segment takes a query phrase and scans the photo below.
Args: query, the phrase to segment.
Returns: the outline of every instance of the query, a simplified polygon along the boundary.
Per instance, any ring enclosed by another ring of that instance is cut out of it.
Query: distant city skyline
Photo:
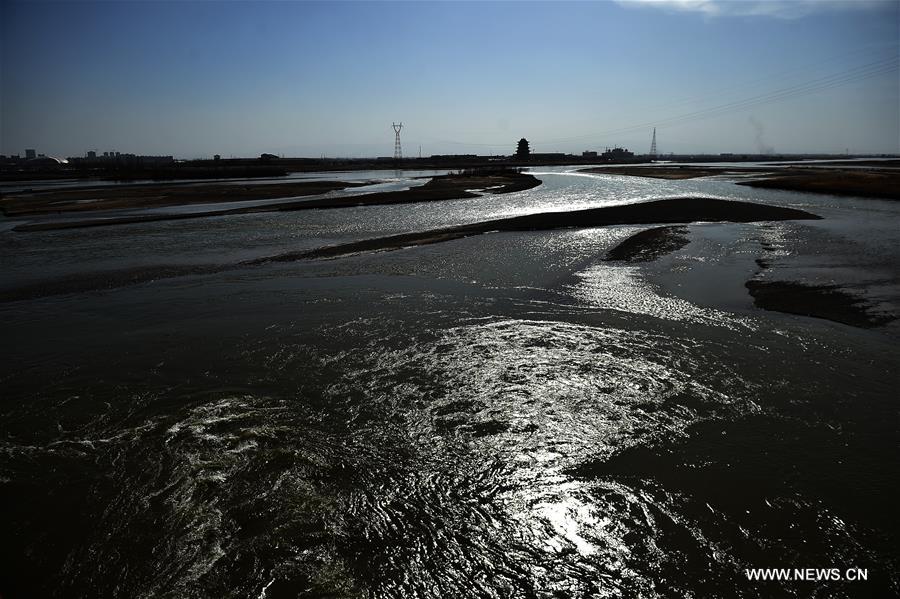
[[[898,62],[900,3],[895,0],[618,0],[614,2],[251,3],[243,2],[23,2],[3,0],[0,9],[0,153],[13,156],[34,148],[51,157],[83,156],[91,150],[180,157],[252,156],[264,153],[302,157],[372,157],[393,155],[393,122],[401,122],[405,156],[458,153],[513,154],[519,139],[526,136],[534,152],[575,152],[619,146],[647,154],[655,126],[659,153],[900,153],[900,82]]]

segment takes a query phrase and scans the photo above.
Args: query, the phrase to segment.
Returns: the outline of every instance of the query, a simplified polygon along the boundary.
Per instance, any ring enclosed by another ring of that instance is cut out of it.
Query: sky
[[[88,149],[191,158],[260,155],[352,157],[392,156],[394,144],[393,122],[402,122],[403,154],[512,154],[520,137],[527,137],[534,152],[579,152],[621,146],[646,154],[655,126],[659,153],[900,153],[900,0],[661,0],[450,2],[135,1],[63,2],[0,0],[0,155],[24,154],[26,147],[57,157],[83,156]]]

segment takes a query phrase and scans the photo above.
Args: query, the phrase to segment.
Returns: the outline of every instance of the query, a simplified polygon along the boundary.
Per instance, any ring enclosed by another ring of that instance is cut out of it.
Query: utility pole
[[[654,126],[650,151],[650,158],[657,158],[657,150],[656,133],[656,129]]]

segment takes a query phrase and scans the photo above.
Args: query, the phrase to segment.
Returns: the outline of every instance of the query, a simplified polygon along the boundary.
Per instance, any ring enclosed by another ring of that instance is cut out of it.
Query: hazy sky
[[[89,149],[195,157],[220,155],[250,156],[265,152],[295,156],[387,156],[393,153],[392,121],[403,121],[404,155],[447,153],[512,153],[520,136],[528,137],[534,151],[574,151],[620,145],[647,153],[654,124],[660,152],[900,152],[898,45],[900,37],[900,0],[627,0],[603,2],[156,2],[0,1],[0,154],[23,154],[27,147],[54,156],[81,156]]]

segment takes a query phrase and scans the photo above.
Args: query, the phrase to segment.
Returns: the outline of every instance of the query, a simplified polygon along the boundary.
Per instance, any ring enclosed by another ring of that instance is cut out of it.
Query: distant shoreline
[[[857,166],[851,162],[835,164],[824,163],[804,165],[774,165],[761,168],[726,167],[686,165],[671,165],[589,168],[582,171],[594,174],[621,175],[676,180],[733,174],[748,175],[758,175],[758,178],[736,183],[746,186],[823,194],[900,200],[900,160],[887,160],[882,162],[868,161]]]
[[[752,187],[834,195],[863,197],[892,200],[900,200],[900,168],[892,172],[863,170],[823,169],[823,173],[816,169],[788,169],[779,171],[760,179],[739,182],[738,184]]]
[[[516,168],[578,166],[588,167],[601,165],[628,168],[640,165],[662,168],[671,163],[769,163],[774,167],[787,162],[795,164],[814,164],[819,161],[826,161],[834,165],[863,165],[878,166],[884,162],[897,161],[900,157],[887,155],[861,156],[855,161],[846,156],[818,154],[792,155],[731,154],[725,155],[687,154],[652,157],[645,155],[614,159],[573,154],[534,154],[527,159],[505,156],[456,155],[393,159],[388,157],[359,159],[345,158],[240,158],[215,160],[205,159],[178,161],[168,165],[139,167],[118,163],[113,160],[106,164],[102,160],[87,164],[71,164],[48,168],[31,168],[22,164],[0,163],[0,182],[11,183],[20,181],[72,179],[121,182],[150,180],[163,182],[175,179],[210,179],[276,177],[294,173],[325,172],[353,172],[371,170],[455,170],[477,168]]]

